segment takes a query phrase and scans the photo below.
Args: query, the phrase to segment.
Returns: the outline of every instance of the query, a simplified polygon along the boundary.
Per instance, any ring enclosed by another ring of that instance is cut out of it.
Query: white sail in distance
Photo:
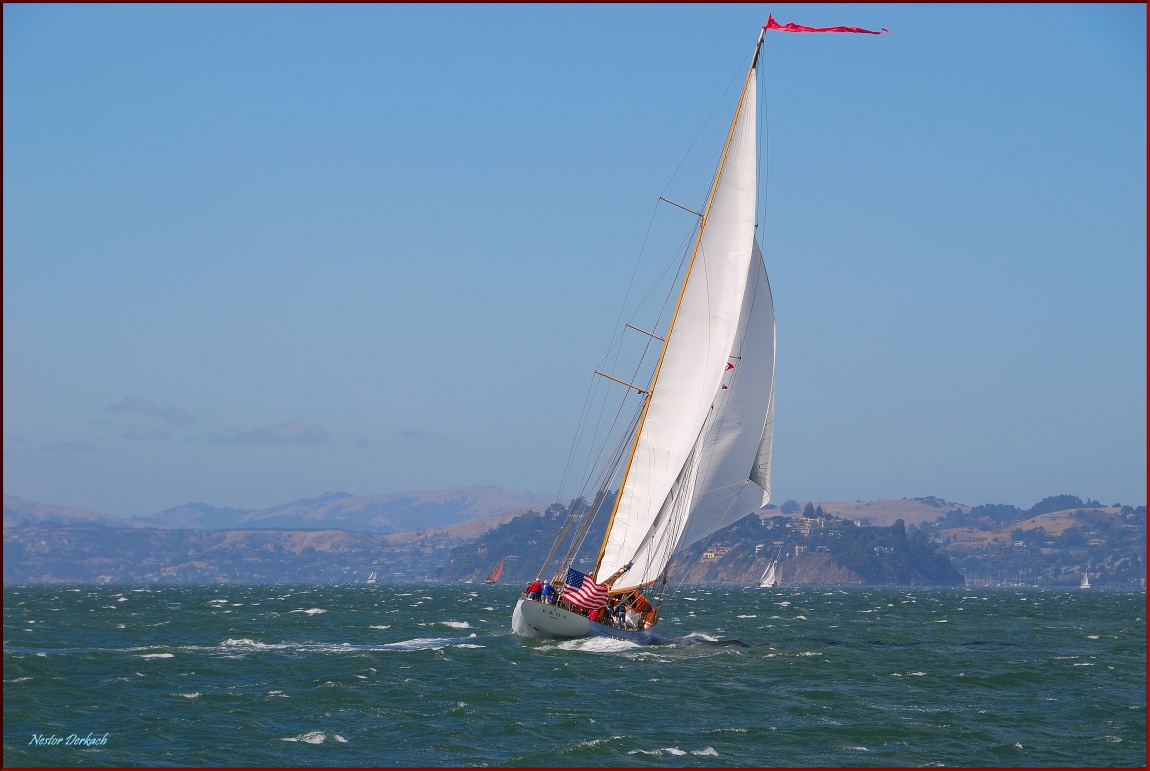
[[[679,496],[694,486],[683,472],[688,459],[699,461],[698,444],[713,409],[737,335],[754,244],[755,213],[757,200],[756,99],[756,71],[753,67],[747,76],[684,283],[652,384],[595,573],[600,583],[631,561],[636,565],[615,583],[617,589],[652,583],[666,566],[654,558],[641,565],[634,558],[649,536],[675,482],[681,480]]]

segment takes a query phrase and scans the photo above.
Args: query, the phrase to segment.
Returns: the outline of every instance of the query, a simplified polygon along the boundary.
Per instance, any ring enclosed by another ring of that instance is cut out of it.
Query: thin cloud
[[[86,442],[77,441],[71,442],[62,442],[50,444],[45,447],[45,450],[55,452],[69,452],[79,454],[94,452],[95,448]]]
[[[162,408],[156,403],[138,396],[128,396],[121,402],[108,408],[107,413],[123,413],[147,415],[159,417],[171,425],[186,425],[193,422],[191,415],[181,408],[170,405],[166,408]]]
[[[259,428],[246,432],[242,432],[230,437],[219,437],[213,438],[217,443],[244,444],[322,443],[327,441],[330,436],[329,432],[324,427],[317,425],[309,425],[298,416],[283,424]]]
[[[126,438],[143,441],[162,441],[168,439],[170,436],[169,432],[161,430],[154,429],[147,425],[137,425],[122,435]]]
[[[433,440],[438,440],[444,438],[440,435],[426,430],[413,430],[409,429],[398,432],[398,436],[403,440],[415,442]]]

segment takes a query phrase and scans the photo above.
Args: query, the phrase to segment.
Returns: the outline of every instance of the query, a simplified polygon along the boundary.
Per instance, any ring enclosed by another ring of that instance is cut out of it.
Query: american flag
[[[576,606],[588,610],[593,610],[601,608],[606,604],[608,597],[608,590],[606,586],[594,583],[589,576],[569,567],[565,579],[566,589],[562,595],[563,599]]]

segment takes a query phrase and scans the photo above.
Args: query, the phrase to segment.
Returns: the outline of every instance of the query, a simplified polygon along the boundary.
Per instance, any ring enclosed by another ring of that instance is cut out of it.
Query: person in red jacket
[[[542,588],[542,583],[538,580],[531,582],[527,588],[527,598],[530,600],[540,600]]]

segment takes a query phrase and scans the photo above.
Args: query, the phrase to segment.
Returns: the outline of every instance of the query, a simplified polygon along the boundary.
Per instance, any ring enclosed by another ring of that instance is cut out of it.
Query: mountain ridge
[[[4,494],[4,528],[25,523],[54,524],[95,524],[108,527],[207,530],[222,530],[246,528],[295,530],[336,528],[359,532],[394,534],[430,528],[452,527],[469,521],[527,508],[544,508],[554,502],[554,496],[526,491],[507,491],[497,487],[476,485],[429,491],[401,491],[377,495],[357,496],[341,491],[305,498],[264,509],[246,509],[214,506],[200,502],[186,503],[149,515],[126,518],[81,509],[31,501]]]

